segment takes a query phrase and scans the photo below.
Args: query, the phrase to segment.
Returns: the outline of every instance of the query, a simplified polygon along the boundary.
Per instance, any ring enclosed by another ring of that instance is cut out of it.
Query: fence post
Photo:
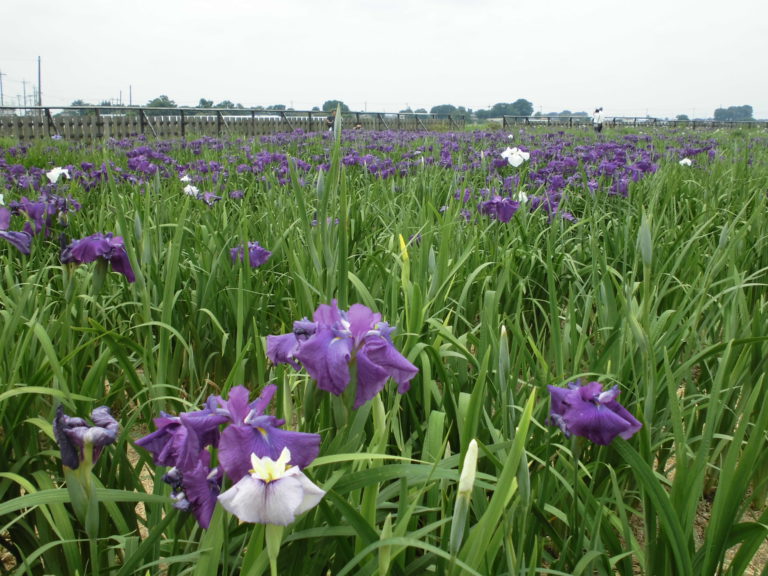
[[[96,124],[96,132],[97,138],[101,139],[103,137],[102,122],[100,111],[97,107],[95,110],[95,114],[96,118],[95,120]]]
[[[280,111],[280,116],[282,121],[285,121],[290,129],[293,130],[293,127],[288,117],[285,113],[285,111]]]
[[[185,114],[183,109],[179,109],[180,115],[180,124],[181,137],[184,138],[186,137],[185,122]]]
[[[47,131],[48,136],[50,137],[52,136],[51,132],[51,128],[53,128],[53,133],[58,135],[58,130],[52,116],[49,108],[45,108]]]

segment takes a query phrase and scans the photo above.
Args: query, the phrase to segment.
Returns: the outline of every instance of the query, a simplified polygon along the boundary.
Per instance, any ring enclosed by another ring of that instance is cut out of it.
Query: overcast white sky
[[[609,116],[635,115],[712,117],[715,108],[750,104],[756,118],[768,118],[768,4],[763,0],[642,0],[541,0],[525,2],[493,0],[1,0],[0,67],[5,105],[18,105],[25,89],[29,99],[37,85],[37,57],[41,58],[43,105],[66,105],[79,98],[91,103],[119,99],[137,106],[165,93],[180,106],[195,106],[202,97],[217,102],[227,99],[248,106],[283,104],[298,109],[310,109],[332,99],[342,100],[353,110],[388,111],[448,104],[476,109],[524,98],[532,102],[536,111],[589,111],[602,105]]]

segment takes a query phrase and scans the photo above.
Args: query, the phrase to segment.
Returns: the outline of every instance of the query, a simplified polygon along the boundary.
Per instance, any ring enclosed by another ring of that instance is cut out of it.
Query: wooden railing
[[[254,137],[298,130],[313,132],[327,130],[327,112],[286,110],[252,109],[130,107],[120,106],[78,106],[56,107],[0,107],[0,137],[9,137],[23,142],[49,138],[58,138],[76,140],[96,140],[104,138],[123,138],[142,135],[160,138],[212,136]],[[463,130],[466,120],[465,115],[452,115],[417,113],[355,112],[342,113],[344,129],[357,127],[368,130]],[[690,120],[671,120],[648,117],[609,117],[604,122],[609,127],[627,126],[634,127],[743,128],[757,128],[768,129],[768,120],[738,121]],[[500,120],[504,129],[516,126],[591,127],[592,119],[587,116],[505,116]]]
[[[647,117],[609,117],[605,119],[605,125],[609,127],[627,126],[636,127],[650,126],[663,127],[688,127],[693,129],[704,128],[757,128],[768,129],[768,120],[720,121],[705,119],[686,120],[666,119]],[[593,123],[591,116],[504,116],[502,120],[503,128],[522,125],[535,126],[591,127]]]
[[[329,113],[320,111],[271,110],[259,109],[183,108],[87,106],[42,107],[0,107],[0,135],[26,141],[48,138],[91,140],[106,138],[121,138],[143,135],[161,138],[211,136],[236,136],[249,137],[301,130],[311,132],[327,130],[326,119]],[[344,129],[357,128],[372,130],[462,130],[465,124],[464,115],[367,112],[346,112],[341,115]]]

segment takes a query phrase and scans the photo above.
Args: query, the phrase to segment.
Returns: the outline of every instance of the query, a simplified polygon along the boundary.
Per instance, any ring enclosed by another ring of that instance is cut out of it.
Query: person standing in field
[[[326,124],[328,131],[332,131],[334,127],[336,115],[336,109],[332,109],[331,113],[326,119]]]
[[[596,133],[601,133],[603,128],[604,118],[603,111],[603,107],[598,107],[600,108],[596,108],[593,114],[593,122],[594,128]]]

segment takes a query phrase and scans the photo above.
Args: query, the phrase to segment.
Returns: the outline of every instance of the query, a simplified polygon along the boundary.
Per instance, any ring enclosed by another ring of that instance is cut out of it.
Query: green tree
[[[679,114],[676,116],[676,120],[679,121],[688,121],[691,119],[685,114]]]
[[[479,121],[490,118],[500,118],[504,116],[531,116],[533,113],[533,104],[525,99],[519,99],[512,103],[504,103],[502,102],[494,104],[489,110],[478,110],[475,114]]]
[[[749,105],[745,105],[741,106],[731,106],[726,109],[722,108],[717,108],[714,113],[714,119],[717,121],[746,121],[753,120],[753,108]]]
[[[61,113],[62,116],[83,116],[95,113],[91,110],[66,110]],[[81,99],[77,99],[71,103],[71,106],[92,106],[92,104],[85,101]]]
[[[167,95],[162,95],[149,101],[146,106],[152,108],[166,108],[171,109],[177,107],[176,103],[170,99]],[[159,110],[151,110],[146,112],[147,115],[155,116],[156,115],[163,115],[165,111]]]
[[[497,103],[491,108],[489,118],[499,118],[506,115],[508,116],[515,115],[512,108],[511,104],[507,103]]]
[[[350,110],[348,106],[339,100],[328,100],[323,103],[322,107],[322,111],[327,112],[337,109],[337,106],[341,105],[341,113],[348,113]]]
[[[242,108],[242,106],[233,102],[229,100],[225,100],[220,102],[213,107],[217,108],[232,109],[239,107]]]
[[[162,95],[149,101],[146,106],[149,107],[172,108],[177,107],[176,103],[172,100],[166,95]]]
[[[525,99],[519,99],[511,104],[512,115],[519,116],[530,116],[534,112],[533,104],[529,101]]]
[[[490,118],[490,110],[484,109],[480,110],[475,111],[475,116],[478,121],[486,120],[486,119]]]
[[[459,113],[456,106],[448,104],[444,104],[442,105],[434,106],[430,109],[430,113],[433,114],[438,115],[438,117],[445,117]]]
[[[213,100],[209,100],[204,98],[201,98],[197,106],[199,108],[209,108],[213,107],[214,103]]]

